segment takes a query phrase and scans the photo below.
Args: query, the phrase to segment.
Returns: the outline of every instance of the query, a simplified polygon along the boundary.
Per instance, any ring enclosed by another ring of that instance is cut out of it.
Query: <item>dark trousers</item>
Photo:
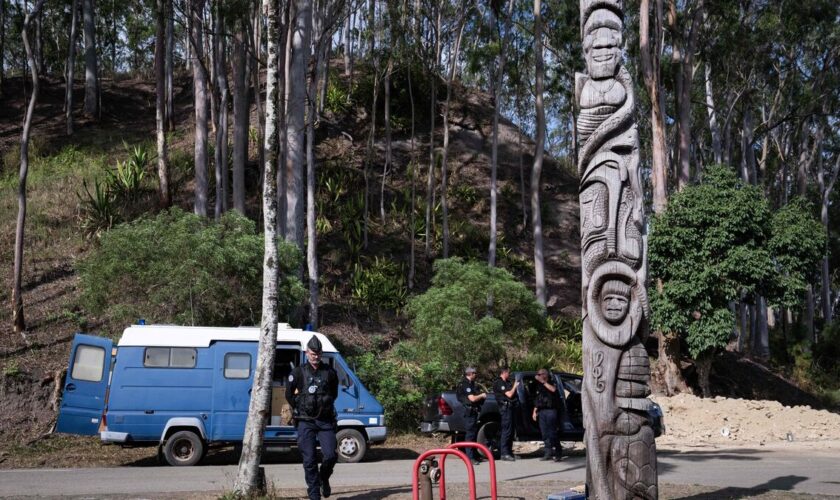
[[[561,446],[559,442],[558,427],[558,413],[556,409],[538,409],[538,421],[545,448],[544,449],[545,456],[553,456],[559,458],[562,454]]]
[[[320,488],[322,479],[329,479],[332,474],[337,459],[336,452],[336,426],[334,421],[310,420],[300,420],[297,427],[298,434],[297,441],[300,452],[302,456],[308,495],[310,500],[321,500]],[[319,472],[316,451],[316,443],[320,444],[322,457],[322,461]]]
[[[465,441],[470,442],[475,442],[477,438],[478,426],[477,422],[478,418],[477,412],[475,412],[469,409],[465,409],[465,411],[463,419],[465,427]],[[474,448],[463,448],[462,450],[471,460],[475,458]]]
[[[501,405],[501,413],[500,446],[500,452],[502,456],[508,455],[512,455],[512,445],[514,426],[514,411],[511,405],[507,404],[508,405]]]

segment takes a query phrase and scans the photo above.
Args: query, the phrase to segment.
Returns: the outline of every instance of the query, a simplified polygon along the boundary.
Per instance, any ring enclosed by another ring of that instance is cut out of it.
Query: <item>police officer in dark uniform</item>
[[[316,335],[309,340],[306,349],[307,364],[293,368],[286,389],[286,398],[292,408],[298,434],[297,441],[299,449],[302,455],[309,500],[317,500],[331,495],[330,477],[337,459],[336,452],[336,413],[334,405],[338,392],[338,378],[335,370],[327,364],[321,362],[322,345]],[[319,470],[316,454],[316,440],[320,445],[323,459]]]
[[[513,438],[515,409],[518,403],[516,395],[516,390],[519,385],[518,380],[512,382],[510,379],[510,369],[506,366],[501,367],[499,377],[494,381],[493,390],[501,416],[500,459],[504,461],[515,461],[512,451],[512,442]]]
[[[544,455],[540,460],[549,460],[560,461],[562,456],[562,450],[559,440],[558,429],[560,404],[558,390],[547,369],[540,369],[535,377],[538,384],[532,418],[539,423],[540,431],[544,441]]]
[[[463,419],[466,431],[465,437],[465,441],[473,442],[476,440],[478,427],[478,416],[481,405],[488,395],[477,388],[475,383],[476,375],[476,369],[473,367],[467,367],[464,372],[464,377],[459,383],[456,389],[456,395],[459,402],[462,403],[463,412]],[[473,448],[467,448],[463,451],[474,464],[480,463]]]

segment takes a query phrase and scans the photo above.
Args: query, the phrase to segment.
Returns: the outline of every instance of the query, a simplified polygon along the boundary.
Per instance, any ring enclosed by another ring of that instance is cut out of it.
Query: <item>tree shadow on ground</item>
[[[709,460],[722,460],[757,461],[762,459],[757,455],[763,452],[761,450],[751,449],[725,449],[721,450],[673,451],[657,450],[657,469],[659,476],[674,469],[679,466],[661,460],[671,458],[676,460],[692,462],[697,462]]]
[[[792,491],[795,485],[807,479],[806,477],[793,475],[781,476],[750,488],[728,487],[713,491],[679,498],[679,500],[709,500],[725,498],[747,498],[759,496],[773,490],[778,491]]]

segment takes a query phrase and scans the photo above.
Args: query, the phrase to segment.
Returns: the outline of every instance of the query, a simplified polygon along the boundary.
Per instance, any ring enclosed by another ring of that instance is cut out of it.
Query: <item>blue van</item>
[[[195,465],[213,444],[242,444],[256,362],[260,330],[256,327],[225,328],[152,325],[135,325],[126,328],[116,347],[110,339],[77,333],[73,341],[57,426],[57,432],[100,436],[103,442],[131,446],[158,446],[163,457],[171,465]],[[336,370],[339,380],[339,393],[335,404],[338,416],[337,449],[339,462],[359,462],[370,444],[385,442],[387,433],[382,406],[366,389],[328,338],[319,333],[292,328],[287,324],[279,324],[272,387],[271,416],[264,435],[265,447],[286,449],[296,443],[297,431],[290,423],[291,411],[285,397],[285,384],[293,368],[305,362],[305,345],[313,334],[319,337],[323,347],[323,360]]]

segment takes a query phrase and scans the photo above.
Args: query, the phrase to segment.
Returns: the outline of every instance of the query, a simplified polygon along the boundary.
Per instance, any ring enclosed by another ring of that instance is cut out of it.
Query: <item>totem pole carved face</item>
[[[623,24],[619,16],[607,9],[596,9],[588,18],[584,27],[583,49],[589,76],[594,79],[602,79],[614,77],[617,73],[620,61],[623,40],[622,35]]]
[[[627,315],[629,309],[630,297],[630,286],[620,281],[614,280],[606,283],[602,289],[601,298],[601,311],[604,318],[611,324],[616,325],[621,323]]]

